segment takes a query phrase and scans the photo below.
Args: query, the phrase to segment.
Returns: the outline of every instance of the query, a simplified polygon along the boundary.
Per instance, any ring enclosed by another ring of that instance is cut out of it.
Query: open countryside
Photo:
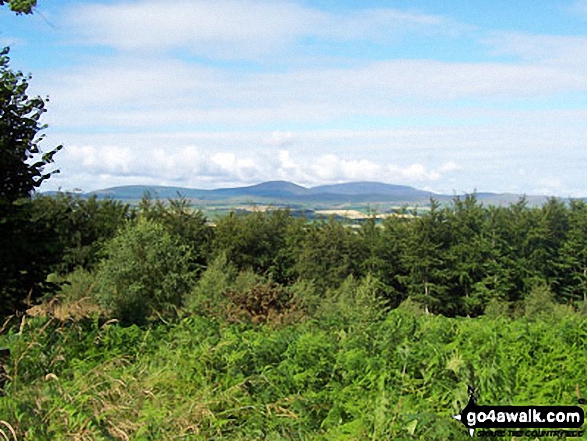
[[[0,440],[399,441],[585,439],[584,409],[587,402],[587,191],[585,154],[587,94],[587,4],[584,0],[492,2],[265,0],[107,0],[0,0]]]

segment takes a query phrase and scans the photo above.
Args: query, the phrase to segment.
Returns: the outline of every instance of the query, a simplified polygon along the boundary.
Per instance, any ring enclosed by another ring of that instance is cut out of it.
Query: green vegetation
[[[6,4],[9,6],[10,10],[14,12],[18,15],[23,14],[31,14],[37,3],[37,0],[0,0],[0,6]]]
[[[584,303],[587,236],[585,202],[575,200],[569,206],[553,199],[541,207],[529,207],[522,201],[509,207],[483,207],[472,195],[443,208],[433,202],[430,210],[418,217],[390,217],[379,224],[374,217],[354,230],[334,220],[307,222],[284,211],[259,212],[245,216],[227,215],[210,228],[203,215],[180,200],[166,203],[146,197],[136,209],[106,201],[81,202],[70,196],[32,198],[29,204],[43,214],[44,224],[50,226],[57,257],[48,280],[60,288],[24,315],[8,315],[0,333],[0,345],[12,350],[4,398],[0,398],[0,414],[19,439],[258,439],[423,440],[468,439],[464,427],[452,418],[467,403],[467,386],[475,386],[481,404],[576,405],[579,392],[587,389],[587,320]]]
[[[587,386],[587,203],[552,199],[539,207],[529,207],[524,199],[510,206],[485,207],[472,195],[443,206],[434,201],[423,214],[401,212],[380,222],[372,216],[356,230],[332,218],[309,222],[282,210],[239,216],[232,212],[210,227],[201,211],[191,209],[186,200],[154,201],[147,195],[135,208],[108,200],[84,200],[68,195],[32,197],[35,189],[52,174],[44,170],[60,147],[42,155],[39,146],[44,99],[27,97],[28,78],[8,68],[7,50],[0,52],[0,140],[2,180],[0,187],[0,345],[11,351],[0,372],[0,435],[7,440],[131,440],[189,439],[198,440],[443,440],[470,439],[463,426],[452,418],[468,402],[467,387],[475,387],[481,405],[574,405]],[[18,13],[30,13],[36,1],[0,1]]]
[[[1,338],[0,343],[12,349],[11,380],[0,403],[0,413],[21,439],[118,439],[337,440],[424,440],[469,439],[465,429],[451,417],[462,409],[467,400],[467,385],[475,385],[486,404],[576,404],[575,387],[585,388],[587,357],[587,319],[581,315],[552,305],[541,317],[456,319],[428,315],[409,305],[375,316],[366,301],[357,307],[342,300],[335,310],[323,311],[322,319],[275,326],[194,314],[172,323],[138,327],[88,320],[78,321],[43,318],[24,319]]]
[[[39,97],[29,97],[27,93],[30,77],[9,68],[8,47],[0,50],[0,242],[0,315],[13,309],[22,307],[26,298],[34,299],[40,295],[39,286],[49,290],[49,286],[43,283],[52,262],[53,244],[50,232],[32,208],[29,199],[33,191],[54,173],[46,170],[54,155],[61,146],[43,154],[40,149],[41,133],[45,126],[40,123],[40,119],[45,110],[45,100]],[[14,1],[8,3],[13,10],[21,12],[31,12],[26,9],[35,5],[28,1]],[[0,5],[6,3],[0,0]]]
[[[127,225],[120,234],[105,245],[105,259],[97,272],[97,298],[104,308],[111,310],[111,314],[126,323],[140,323],[155,310],[159,310],[167,314],[180,304],[189,287],[189,248],[180,245],[160,224],[141,219],[136,225]]]

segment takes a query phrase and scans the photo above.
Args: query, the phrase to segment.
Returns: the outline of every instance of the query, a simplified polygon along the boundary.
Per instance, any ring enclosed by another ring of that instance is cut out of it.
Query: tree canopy
[[[0,0],[0,6],[8,5],[10,9],[18,15],[23,14],[32,14],[33,10],[37,4],[37,0]]]
[[[29,97],[27,91],[31,77],[10,68],[8,54],[10,49],[6,48],[0,51],[0,246],[2,253],[0,260],[0,311],[9,312],[21,307],[25,299],[34,297],[37,292],[35,288],[44,283],[54,251],[53,234],[33,214],[30,198],[35,190],[57,170],[47,171],[46,167],[53,162],[53,157],[63,146],[58,146],[45,153],[41,152],[40,143],[43,139],[42,130],[46,127],[40,121],[42,114],[46,111],[45,106],[46,100],[40,97]]]
[[[4,48],[0,53],[0,150],[2,154],[0,158],[0,175],[2,179],[0,186],[0,199],[4,202],[11,203],[21,198],[27,197],[56,171],[46,171],[45,167],[52,162],[54,154],[63,147],[59,146],[46,153],[42,153],[39,145],[43,138],[40,133],[46,126],[41,124],[40,119],[45,110],[45,105],[47,100],[40,97],[28,97],[27,91],[31,77],[25,76],[22,72],[11,70],[9,66],[8,48]]]

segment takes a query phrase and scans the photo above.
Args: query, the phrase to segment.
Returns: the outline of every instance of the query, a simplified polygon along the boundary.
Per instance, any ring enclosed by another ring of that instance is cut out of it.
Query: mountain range
[[[195,202],[236,202],[290,204],[359,204],[363,203],[424,204],[432,197],[442,202],[451,200],[455,195],[446,195],[418,189],[409,186],[389,184],[377,182],[355,182],[308,187],[304,187],[288,181],[270,181],[250,186],[213,189],[209,190],[180,187],[135,185],[115,187],[84,193],[81,197],[89,197],[95,195],[99,198],[110,198],[130,202],[140,200],[146,192],[150,192],[152,196],[163,199],[176,198],[180,195]],[[477,193],[477,198],[482,202],[490,204],[502,204],[518,201],[523,195],[506,193]],[[540,203],[547,198],[542,196],[527,196],[529,203]]]

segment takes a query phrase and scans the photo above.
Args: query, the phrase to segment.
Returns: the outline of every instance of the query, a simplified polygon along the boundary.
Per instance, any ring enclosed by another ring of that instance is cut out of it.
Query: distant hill
[[[226,203],[239,202],[266,204],[270,203],[292,205],[312,204],[317,205],[390,203],[395,204],[427,204],[432,197],[442,202],[450,201],[455,195],[448,195],[438,194],[408,186],[365,181],[326,185],[307,188],[288,181],[270,181],[254,185],[241,187],[212,189],[210,190],[179,187],[134,185],[113,187],[82,194],[82,198],[95,195],[100,198],[108,198],[130,202],[140,200],[146,192],[150,192],[152,196],[162,199],[175,198],[179,195],[196,202],[209,203],[226,201]],[[520,199],[521,195],[509,194],[487,193],[476,193],[479,201],[489,204],[504,204],[515,202]],[[526,197],[530,204],[538,204],[544,201],[547,197],[535,196]]]
[[[244,187],[229,188],[209,190],[210,194],[220,196],[238,197],[239,196],[256,196],[266,198],[288,198],[303,197],[309,195],[309,189],[287,181],[270,181],[250,186]]]
[[[377,201],[381,200],[388,201],[402,201],[427,200],[431,197],[444,198],[444,195],[439,195],[407,186],[388,184],[376,182],[354,182],[348,183],[318,186],[310,189],[311,195],[344,195],[349,199],[353,201],[361,200],[368,201]]]
[[[376,182],[356,182],[318,186],[316,187],[310,188],[310,192],[316,194],[324,193],[341,194],[377,194],[381,195],[402,194],[411,194],[418,193],[421,195],[428,195],[432,193],[416,189],[408,186],[388,184]]]
[[[85,193],[84,196],[91,196],[95,195],[99,198],[108,198],[124,200],[131,199],[141,199],[145,193],[149,192],[154,196],[156,195],[161,198],[175,198],[180,194],[185,195],[190,189],[179,187],[155,186],[131,185],[126,186],[122,186],[93,191],[88,193]]]
[[[266,203],[271,201],[284,203],[291,202],[295,203],[312,202],[338,203],[369,202],[403,202],[410,203],[420,201],[426,201],[432,196],[442,198],[448,197],[420,190],[407,186],[387,184],[375,182],[362,182],[327,185],[308,188],[286,181],[270,181],[250,186],[207,190],[176,187],[134,185],[108,188],[91,192],[83,195],[88,196],[96,195],[100,198],[109,198],[123,200],[139,200],[147,192],[160,198],[175,198],[179,194],[187,198],[205,201],[218,201],[234,199],[251,199]]]

